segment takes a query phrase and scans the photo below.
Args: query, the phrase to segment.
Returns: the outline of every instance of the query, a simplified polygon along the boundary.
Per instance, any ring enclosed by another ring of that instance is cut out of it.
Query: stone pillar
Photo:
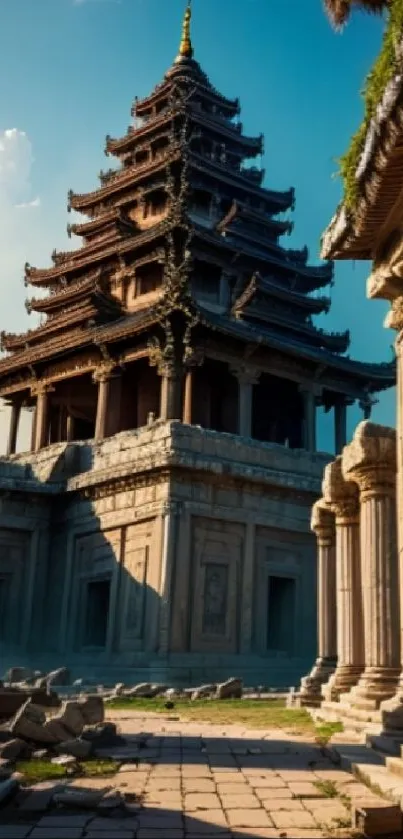
[[[304,430],[303,441],[304,447],[308,452],[316,452],[316,405],[317,395],[316,388],[305,385],[300,387],[300,392],[303,398],[304,412],[304,419],[303,426]]]
[[[238,394],[238,432],[240,436],[250,438],[252,437],[252,429],[253,391],[253,386],[258,383],[260,374],[256,369],[242,366],[243,367],[230,367],[231,371],[237,378],[239,387]]]
[[[70,412],[68,410],[66,418],[66,440],[67,442],[71,442],[73,440],[74,436],[74,418]]]
[[[10,421],[9,434],[7,448],[7,456],[13,455],[16,451],[18,431],[20,417],[21,411],[21,401],[14,401],[11,407],[11,414]]]
[[[191,425],[192,423],[192,414],[193,392],[194,369],[188,367],[185,377],[184,392],[183,415],[183,423]]]
[[[317,602],[318,624],[318,656],[314,666],[308,676],[302,678],[300,690],[298,694],[298,705],[303,706],[320,706],[322,699],[321,690],[336,668],[337,658],[336,597],[335,517],[322,499],[314,504],[312,511],[311,528],[317,539]]]
[[[341,457],[337,457],[334,461],[326,466],[322,488],[324,501],[335,515],[336,533],[336,599],[337,621],[337,668],[322,691],[324,697],[328,700],[338,700],[342,694],[348,692],[357,682],[364,668],[364,651],[360,546],[359,505],[357,488],[343,479]]]
[[[37,399],[35,415],[35,426],[34,451],[38,451],[48,444],[49,430],[49,423],[50,393],[53,392],[53,386],[39,382],[31,391],[32,395],[36,395]]]
[[[398,605],[398,585],[396,539],[396,437],[395,430],[365,421],[357,426],[353,440],[343,451],[342,468],[345,479],[357,485],[360,492],[361,514],[361,546],[365,652],[365,669],[356,687],[351,693],[350,702],[357,706],[376,710],[383,699],[390,698],[395,692],[398,680],[400,651]]]
[[[97,408],[95,428],[95,440],[99,441],[116,433],[120,430],[121,385],[121,373],[117,366],[112,362],[108,362],[99,366],[93,373],[93,381],[98,384],[98,393]]]
[[[347,404],[344,400],[336,403],[334,407],[335,433],[335,454],[339,456],[347,442]]]

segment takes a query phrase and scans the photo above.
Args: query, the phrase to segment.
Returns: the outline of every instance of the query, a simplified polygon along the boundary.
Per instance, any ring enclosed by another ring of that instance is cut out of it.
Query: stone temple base
[[[336,670],[331,676],[328,682],[322,687],[322,696],[325,701],[331,702],[335,702],[344,694],[348,693],[351,688],[356,685],[362,672],[363,667],[347,666],[337,666]]]
[[[374,711],[378,709],[384,701],[389,699],[395,695],[400,673],[399,669],[393,668],[386,669],[368,668],[362,675],[357,684],[351,690],[345,700],[352,708]]]
[[[0,459],[0,575],[8,581],[0,644],[1,669],[25,663],[45,671],[67,664],[76,678],[89,677],[103,683],[156,681],[184,687],[240,675],[247,686],[295,687],[312,662],[316,643],[315,546],[309,527],[312,498],[319,493],[322,474],[328,457],[173,422],[158,421],[146,427],[118,434],[95,444],[93,440],[59,444],[31,453]]]

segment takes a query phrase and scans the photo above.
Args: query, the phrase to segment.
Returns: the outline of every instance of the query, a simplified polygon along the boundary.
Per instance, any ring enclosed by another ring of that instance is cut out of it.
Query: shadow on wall
[[[64,493],[67,477],[92,469],[93,447],[85,443],[77,446],[59,444],[33,456],[0,461],[0,657],[3,671],[10,666],[25,665],[44,670],[70,661],[85,676],[86,665],[101,672],[106,665],[113,667],[115,656],[119,655],[119,666],[147,665],[150,654],[158,652],[160,633],[160,598],[158,592],[158,579],[153,580],[155,587],[150,585],[150,550],[155,537],[153,521],[122,527],[112,525],[103,532],[91,501],[74,492]]]

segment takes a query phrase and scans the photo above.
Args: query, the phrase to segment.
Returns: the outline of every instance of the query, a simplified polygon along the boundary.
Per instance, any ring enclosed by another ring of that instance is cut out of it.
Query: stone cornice
[[[334,461],[325,467],[322,487],[323,499],[335,515],[337,524],[343,524],[358,521],[359,513],[359,502],[358,491],[354,484],[348,482],[344,479],[342,469],[342,457],[338,456]]]

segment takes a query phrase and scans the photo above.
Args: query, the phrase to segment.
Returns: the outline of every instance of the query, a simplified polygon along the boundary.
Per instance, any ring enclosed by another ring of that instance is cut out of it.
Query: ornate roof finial
[[[191,0],[189,0],[185,11],[183,23],[182,28],[182,36],[180,45],[178,58],[193,58],[193,46],[192,48],[190,29],[192,11],[191,8]]]

